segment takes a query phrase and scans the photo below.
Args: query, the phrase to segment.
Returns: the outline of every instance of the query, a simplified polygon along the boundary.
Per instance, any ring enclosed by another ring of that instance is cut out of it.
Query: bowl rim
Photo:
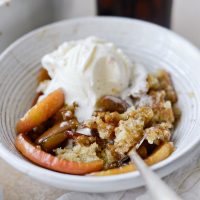
[[[33,176],[40,175],[44,175],[58,178],[59,179],[75,181],[83,182],[87,183],[88,182],[111,182],[120,180],[129,179],[135,178],[139,176],[139,172],[137,171],[123,174],[108,176],[99,177],[93,176],[81,176],[77,175],[65,174],[46,169],[37,165],[32,163],[26,159],[22,159],[18,157],[14,154],[7,150],[5,146],[0,142],[0,156],[7,162],[19,170],[25,173],[30,174],[30,172],[36,174]],[[0,61],[14,48],[24,41],[35,35],[38,32],[44,29],[49,28],[53,26],[58,26],[62,24],[68,23],[81,23],[86,20],[93,21],[101,21],[110,20],[110,22],[115,21],[115,22],[120,21],[136,23],[142,24],[148,26],[154,27],[158,30],[164,31],[180,41],[183,44],[192,50],[195,55],[200,58],[200,51],[192,44],[182,37],[168,29],[152,23],[141,20],[122,17],[94,16],[87,17],[83,17],[63,20],[46,25],[36,29],[26,34],[18,39],[3,51],[0,56]],[[192,151],[200,142],[200,137],[192,143],[186,147],[175,157],[170,157],[150,167],[153,170],[159,170],[170,165],[174,164],[186,154]],[[199,122],[196,123],[200,124]],[[190,130],[193,131],[195,130]]]

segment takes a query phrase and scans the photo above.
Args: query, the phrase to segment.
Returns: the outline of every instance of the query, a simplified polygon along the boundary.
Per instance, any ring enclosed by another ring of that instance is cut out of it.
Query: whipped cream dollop
[[[80,122],[90,118],[95,108],[96,101],[101,97],[105,95],[114,95],[122,97],[124,99],[131,94],[136,96],[146,91],[146,78],[147,74],[142,65],[136,65],[131,62],[127,56],[123,53],[121,49],[117,48],[114,44],[95,37],[89,37],[83,40],[71,41],[63,43],[58,49],[42,58],[42,65],[48,72],[52,80],[42,83],[39,87],[44,94],[40,99],[46,96],[53,91],[59,88],[62,88],[65,94],[65,99],[67,104],[71,104],[76,101],[79,105],[76,114]]]

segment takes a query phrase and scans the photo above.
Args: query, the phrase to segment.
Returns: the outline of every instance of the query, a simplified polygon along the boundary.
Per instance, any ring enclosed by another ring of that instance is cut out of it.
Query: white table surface
[[[53,200],[65,193],[65,191],[57,189],[39,182],[34,180],[31,178],[17,171],[12,167],[6,163],[1,159],[0,160],[0,185],[2,186],[3,192],[4,200],[45,200],[43,199]],[[1,197],[0,200],[2,200]]]

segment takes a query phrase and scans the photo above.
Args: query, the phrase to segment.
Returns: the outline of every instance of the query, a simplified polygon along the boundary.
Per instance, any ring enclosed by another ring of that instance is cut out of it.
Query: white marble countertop
[[[0,158],[0,184],[3,190],[4,200],[46,200],[44,199],[52,200],[56,199],[67,192],[66,191],[49,186],[34,180],[31,178],[17,171],[2,160]],[[188,163],[168,176],[163,179],[185,200],[199,200],[200,192],[200,148],[199,148],[192,159],[187,158],[189,163]],[[135,197],[133,199],[141,195],[145,192],[145,187],[141,187],[131,191],[131,197]],[[106,199],[106,196],[103,197]],[[1,200],[1,195],[0,199]]]

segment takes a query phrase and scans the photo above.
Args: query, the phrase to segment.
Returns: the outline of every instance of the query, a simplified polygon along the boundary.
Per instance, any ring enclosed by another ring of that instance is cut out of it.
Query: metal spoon
[[[135,150],[133,148],[129,154],[131,160],[136,166],[143,178],[149,191],[150,195],[151,195],[153,200],[181,200],[181,198],[170,188],[169,187],[165,182],[160,179],[158,175],[151,170],[150,169],[140,157]]]

